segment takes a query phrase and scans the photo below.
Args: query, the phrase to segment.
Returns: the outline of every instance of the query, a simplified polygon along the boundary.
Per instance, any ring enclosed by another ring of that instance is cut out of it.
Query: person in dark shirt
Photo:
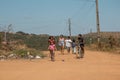
[[[78,45],[80,49],[79,50],[80,58],[83,58],[84,56],[84,40],[82,35],[80,33],[78,36]]]

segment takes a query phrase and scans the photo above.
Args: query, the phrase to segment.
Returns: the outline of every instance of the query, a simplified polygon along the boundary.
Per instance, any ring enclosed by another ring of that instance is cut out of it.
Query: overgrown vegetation
[[[47,43],[48,35],[41,35],[29,34],[19,31],[21,32],[14,33],[16,34],[9,33],[5,34],[7,35],[6,40],[7,38],[7,42],[4,41],[4,34],[2,31],[0,34],[1,35],[0,39],[1,43],[0,41],[0,47],[1,55],[5,55],[2,57],[8,57],[9,55],[12,56],[19,58],[29,58],[27,57],[35,58],[37,55],[37,57],[39,56],[41,58],[45,58],[43,57],[47,56],[42,53],[42,50],[46,50],[47,48]]]
[[[41,58],[43,58],[47,55],[45,55],[40,51],[32,49],[29,50],[25,49],[18,49],[20,50],[15,50],[14,49],[13,54],[17,56],[17,58],[30,58],[29,56],[31,56],[31,58],[36,58],[34,57],[38,56]]]
[[[28,58],[28,56],[32,56],[33,57],[37,56],[37,55],[43,58],[44,57],[46,56],[42,53],[42,51],[47,50],[48,50],[48,41],[49,35],[43,34],[45,35],[41,35],[31,34],[25,33],[21,31],[15,33],[14,34],[12,33],[7,33],[6,36],[7,42],[8,43],[4,42],[4,32],[1,32],[0,35],[0,56],[2,55],[6,56],[5,57],[10,55],[11,54],[16,56],[20,58]],[[85,43],[86,47],[93,50],[108,51],[118,53],[120,53],[120,33],[117,33],[118,36],[116,36],[116,35],[112,33],[112,34],[113,35],[105,33],[107,34],[106,35],[103,33],[101,34],[99,47],[98,48],[97,38],[97,34],[95,33],[88,33],[90,34],[86,34],[84,35]],[[56,43],[58,50],[59,48],[57,44],[59,36],[55,36]],[[76,36],[72,36],[72,39],[77,39],[77,37]],[[29,55],[28,54],[29,52]]]
[[[117,37],[116,34],[112,33],[112,36],[111,33],[106,34],[108,33],[101,33],[100,42],[99,46],[98,48],[97,37],[95,36],[98,36],[94,33],[90,33],[92,34],[86,34],[85,36],[86,40],[85,38],[86,42],[85,40],[87,47],[88,48],[94,50],[107,51],[116,53],[120,53],[120,33],[117,33]]]

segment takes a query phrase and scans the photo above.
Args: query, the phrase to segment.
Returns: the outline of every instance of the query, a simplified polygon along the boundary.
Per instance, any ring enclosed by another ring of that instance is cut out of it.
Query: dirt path
[[[9,61],[11,60],[4,61],[0,61],[0,80],[120,80],[120,55],[116,54],[116,55],[111,54],[102,52],[91,51],[87,50],[85,56],[85,58],[81,59],[77,59],[76,60],[75,55],[72,54],[60,55],[60,52],[56,52],[56,60],[55,62],[51,62],[49,57],[46,58],[41,60],[31,60],[33,61],[25,60],[15,60]],[[50,52],[45,52],[46,54]],[[62,61],[63,60],[65,61]]]

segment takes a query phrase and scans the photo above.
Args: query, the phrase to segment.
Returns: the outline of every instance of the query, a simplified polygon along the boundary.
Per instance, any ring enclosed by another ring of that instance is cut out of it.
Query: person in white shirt
[[[65,41],[66,49],[67,47],[67,52],[70,53],[70,51],[72,40],[71,41],[70,36],[68,36],[68,37]]]

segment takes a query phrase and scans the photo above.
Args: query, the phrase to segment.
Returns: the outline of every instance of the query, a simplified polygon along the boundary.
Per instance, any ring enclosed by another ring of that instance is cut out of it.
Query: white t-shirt
[[[66,41],[65,39],[66,47],[71,47],[72,40],[70,39],[66,39]]]

